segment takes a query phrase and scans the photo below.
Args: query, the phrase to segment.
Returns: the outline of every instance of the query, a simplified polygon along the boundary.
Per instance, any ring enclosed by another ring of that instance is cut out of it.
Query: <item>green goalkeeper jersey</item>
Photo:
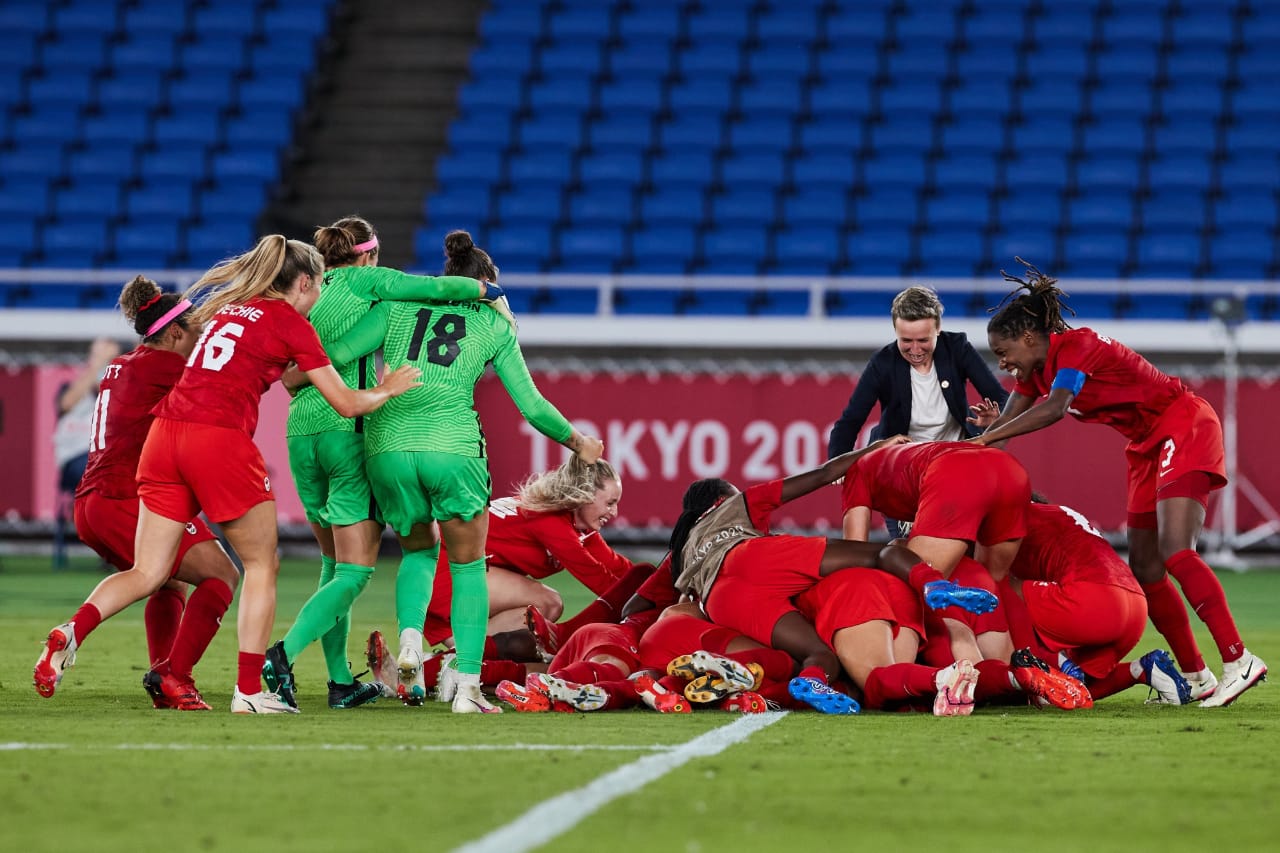
[[[334,357],[333,346],[376,306],[382,311],[382,300],[409,300],[413,301],[474,299],[480,297],[480,283],[475,279],[457,276],[417,276],[386,267],[367,266],[348,266],[329,270],[325,275],[321,295],[308,316],[342,379],[349,387],[359,389],[373,387],[377,383],[373,353],[377,346],[363,352],[349,353],[343,361]],[[363,432],[363,418],[342,418],[313,386],[305,386],[291,401],[286,429],[288,436],[313,435],[328,431]]]
[[[528,371],[512,323],[485,302],[459,302],[427,305],[401,302],[390,304],[381,341],[387,371],[408,363],[422,369],[421,384],[389,401],[367,419],[365,438],[366,455],[397,451],[434,451],[470,457],[486,457],[485,441],[474,405],[474,388],[489,363],[524,417],[540,432],[562,444],[572,433],[572,427],[560,412],[539,393]],[[355,352],[368,345],[367,341],[350,343]]]

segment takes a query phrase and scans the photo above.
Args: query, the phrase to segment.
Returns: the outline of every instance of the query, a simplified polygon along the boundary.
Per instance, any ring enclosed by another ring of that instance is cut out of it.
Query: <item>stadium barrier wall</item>
[[[617,526],[662,537],[678,514],[681,495],[689,481],[720,476],[741,486],[806,470],[824,461],[829,429],[847,401],[856,377],[851,373],[734,370],[590,370],[575,364],[574,370],[534,369],[534,378],[542,392],[582,430],[604,439],[607,456],[620,470],[625,489]],[[56,388],[74,373],[74,368],[37,365],[0,370],[0,450],[5,466],[0,514],[7,522],[52,520],[56,495],[51,439]],[[1067,419],[1047,430],[1013,440],[1009,448],[1028,467],[1034,487],[1054,501],[1074,506],[1111,534],[1123,528],[1125,492],[1124,441],[1114,430]],[[487,376],[477,387],[476,402],[488,440],[495,494],[507,494],[530,473],[558,464],[565,451],[527,426],[495,377]],[[1240,471],[1272,506],[1280,505],[1280,484],[1269,474],[1280,469],[1280,450],[1267,433],[1280,416],[1274,377],[1269,373],[1246,377],[1239,386]],[[304,520],[288,468],[284,428],[288,397],[277,384],[264,398],[256,440],[264,451],[283,524],[301,524]],[[787,505],[777,515],[777,527],[825,531],[839,529],[839,493],[833,487]],[[1188,377],[1188,384],[1221,410],[1224,384],[1218,376]],[[1263,521],[1253,504],[1241,501],[1238,525],[1246,529]]]

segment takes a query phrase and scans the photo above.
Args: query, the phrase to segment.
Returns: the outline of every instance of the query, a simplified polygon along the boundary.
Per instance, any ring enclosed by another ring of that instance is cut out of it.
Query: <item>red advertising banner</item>
[[[625,489],[616,526],[667,529],[677,517],[684,488],[698,478],[723,477],[740,487],[816,467],[824,460],[830,427],[848,400],[855,378],[778,374],[565,373],[539,372],[534,377],[541,391],[583,431],[603,438],[607,457],[620,471]],[[1009,448],[1030,471],[1033,486],[1051,500],[1073,506],[1109,531],[1123,527],[1125,486],[1124,440],[1113,430],[1068,419],[1040,432],[1013,440]],[[52,396],[61,372],[37,367],[32,376],[9,374],[0,384],[5,489],[0,510],[23,518],[52,519],[53,509],[52,449],[47,443],[52,424]],[[558,464],[567,452],[526,425],[496,377],[486,377],[477,388],[477,405],[488,440],[495,494],[510,494],[526,476]],[[1280,469],[1280,451],[1265,433],[1280,416],[1280,399],[1268,381],[1243,380],[1239,389],[1239,473],[1273,506],[1280,505],[1280,485],[1266,473]],[[284,434],[287,397],[277,385],[264,399],[257,440],[267,460],[282,522],[304,522],[289,471]],[[787,505],[776,516],[778,528],[839,529],[839,494],[833,487]],[[1242,495],[1238,510],[1240,527],[1247,530],[1263,521],[1261,513]],[[1223,391],[1221,379],[1191,384],[1221,411]]]

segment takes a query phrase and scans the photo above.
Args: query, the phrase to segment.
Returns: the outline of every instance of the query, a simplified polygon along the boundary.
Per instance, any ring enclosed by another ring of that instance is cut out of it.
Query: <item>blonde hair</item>
[[[517,496],[522,508],[539,512],[573,510],[591,503],[597,494],[609,481],[619,481],[616,470],[603,458],[594,464],[586,464],[576,455],[555,469],[531,476],[517,489]]]
[[[251,251],[217,263],[187,290],[186,297],[199,305],[193,312],[195,321],[204,324],[225,306],[245,302],[270,292],[286,293],[300,274],[315,276],[324,273],[324,260],[312,245],[276,234],[263,237]]]
[[[932,319],[940,323],[943,313],[943,306],[935,291],[929,288],[920,286],[911,286],[894,297],[891,307],[891,320],[913,321]]]

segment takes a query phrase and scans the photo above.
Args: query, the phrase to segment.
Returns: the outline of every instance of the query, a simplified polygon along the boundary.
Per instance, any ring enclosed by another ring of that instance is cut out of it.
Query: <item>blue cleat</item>
[[[789,682],[788,689],[791,696],[810,705],[822,713],[834,715],[852,715],[860,712],[860,704],[851,697],[833,689],[816,678],[808,677],[796,677]]]
[[[1158,695],[1158,704],[1186,705],[1191,702],[1191,686],[1179,671],[1168,653],[1160,648],[1142,656],[1139,661],[1147,684]]]
[[[983,589],[960,586],[950,581],[931,581],[924,585],[924,601],[932,609],[941,609],[951,606],[957,606],[971,613],[982,614],[993,612],[998,605],[998,598],[993,594]]]
[[[1058,662],[1058,668],[1065,674],[1083,683],[1087,680],[1087,676],[1081,668],[1073,661],[1063,653],[1059,653]]]

